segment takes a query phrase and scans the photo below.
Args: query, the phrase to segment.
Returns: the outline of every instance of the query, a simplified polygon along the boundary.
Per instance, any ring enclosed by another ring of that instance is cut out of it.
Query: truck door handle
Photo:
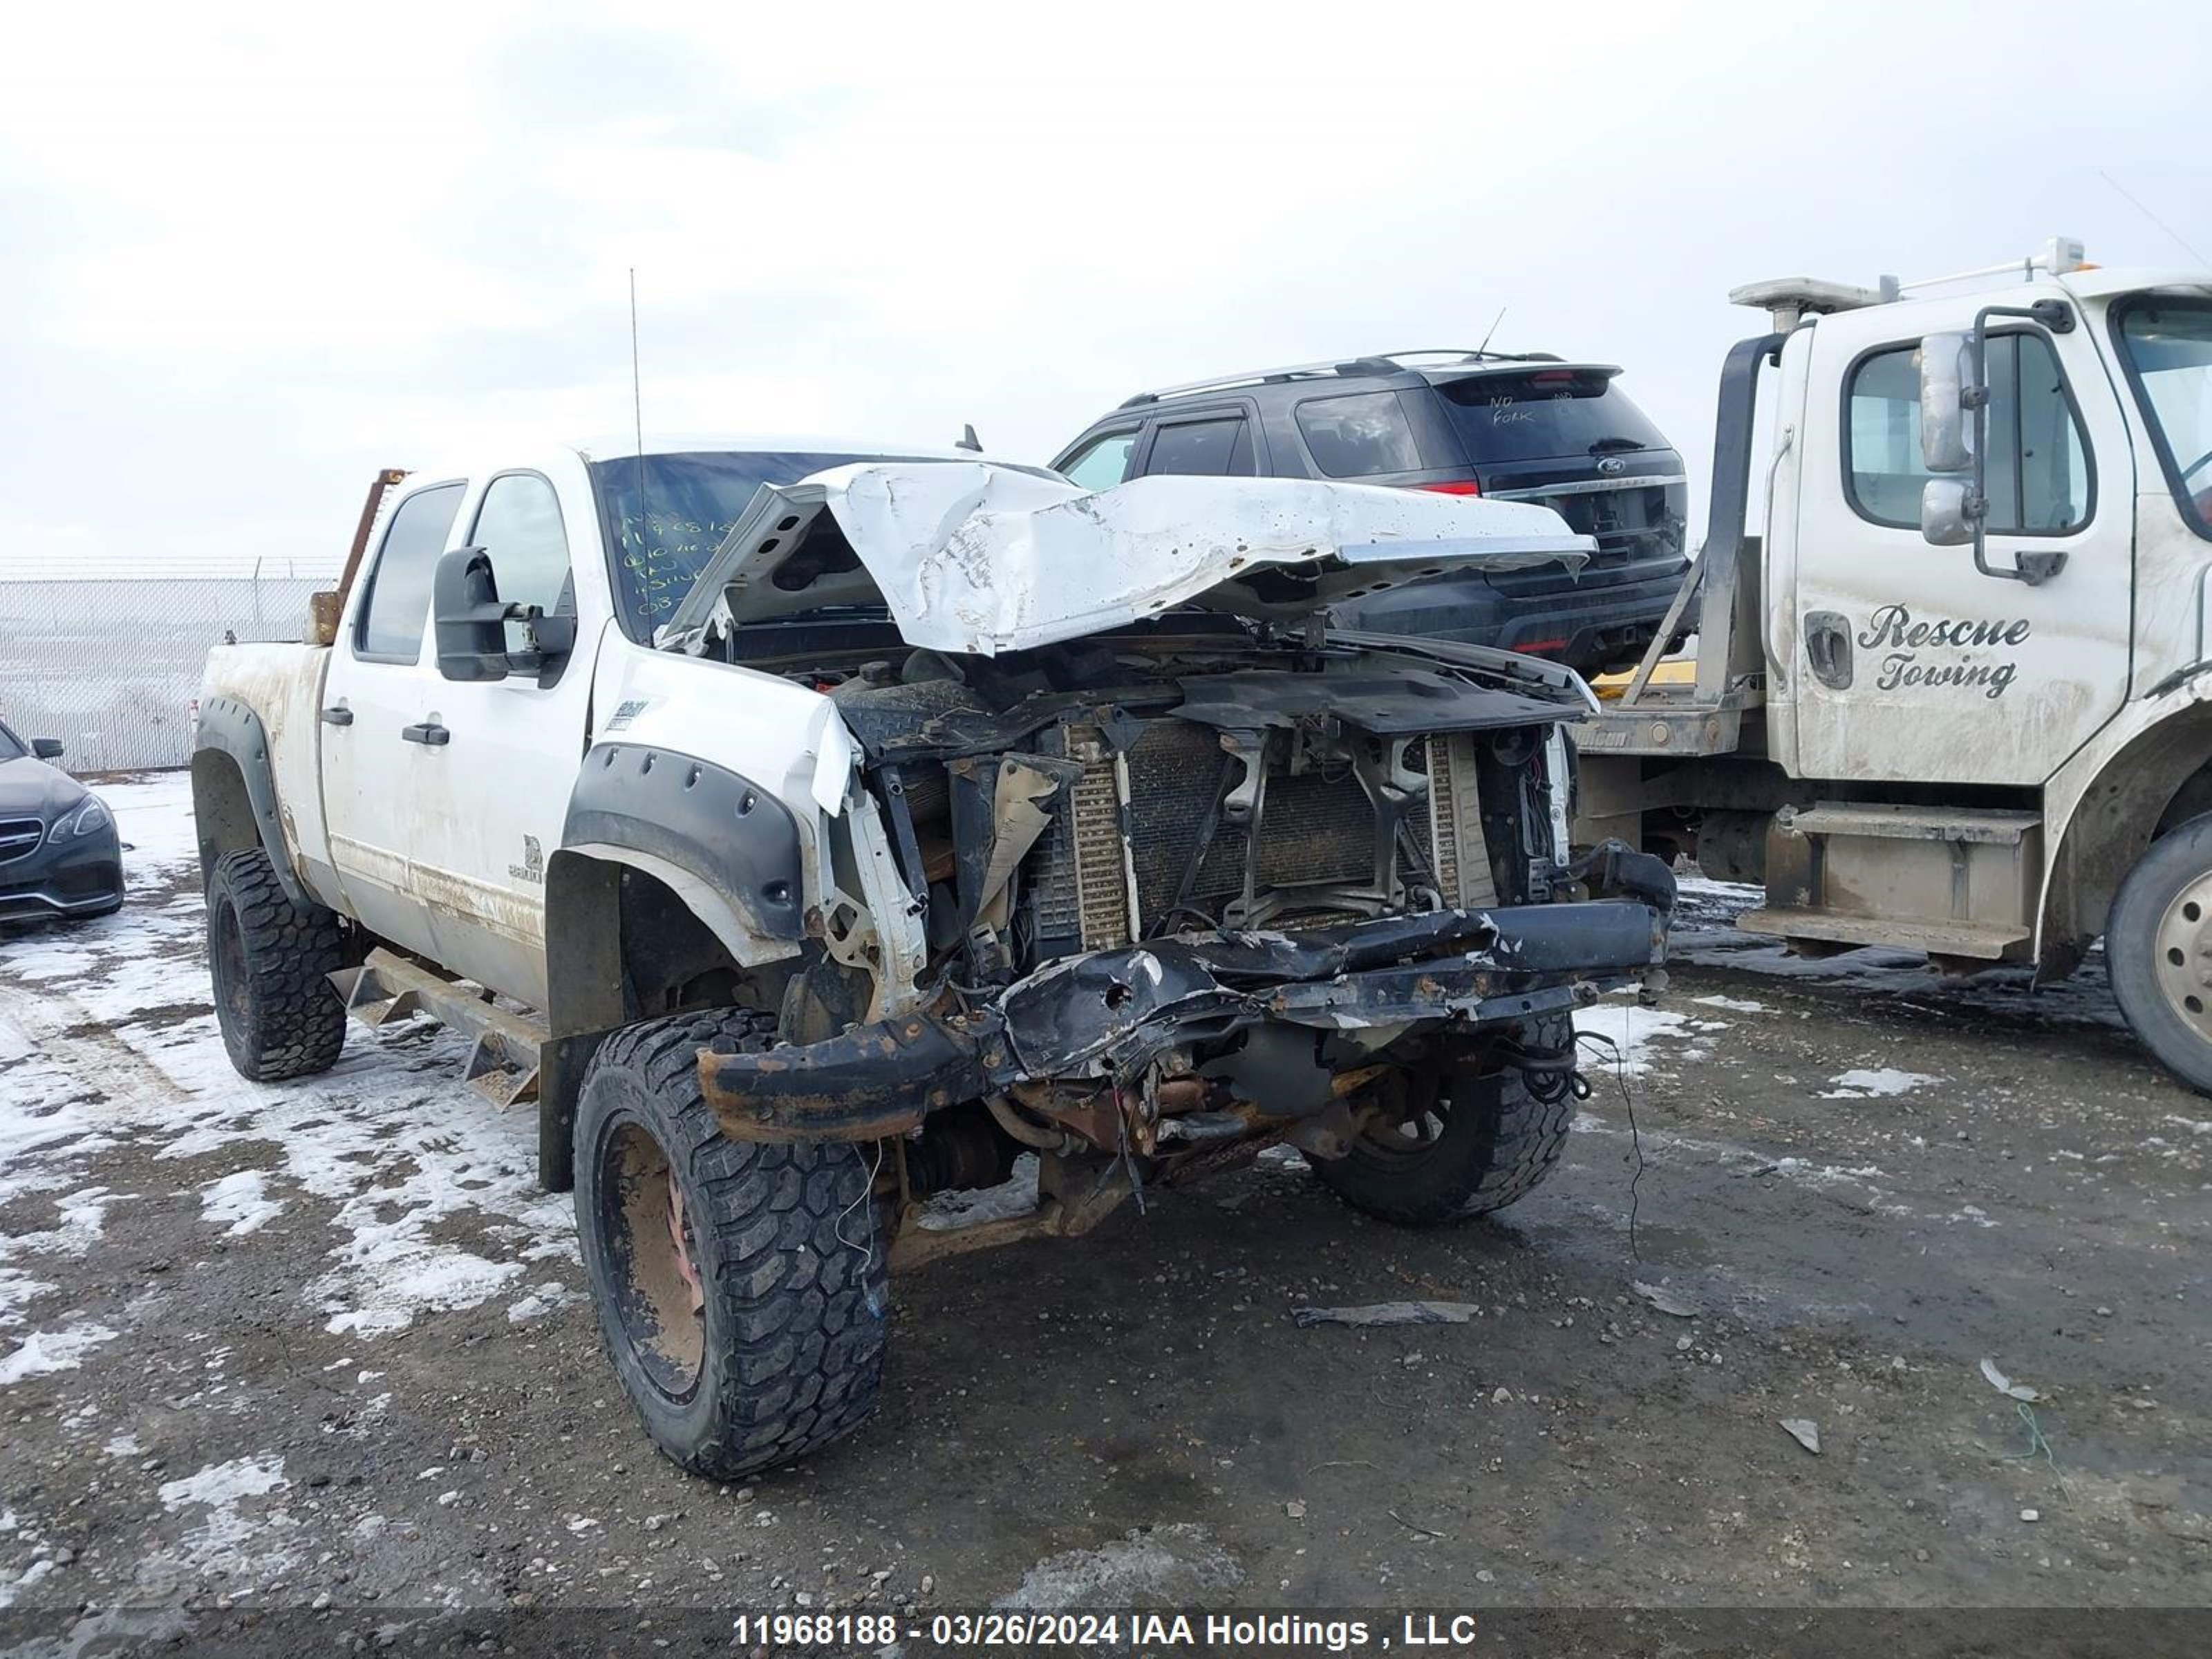
[[[320,718],[324,723],[337,726],[349,726],[354,722],[354,714],[350,708],[343,706],[333,706],[321,710]]]
[[[402,736],[405,740],[430,746],[444,746],[450,741],[450,732],[445,726],[432,722],[423,722],[406,726],[402,728]]]
[[[1804,639],[1808,662],[1816,678],[1826,686],[1839,690],[1850,688],[1853,679],[1852,642],[1850,623],[1842,614],[1832,611],[1811,611],[1804,617]]]

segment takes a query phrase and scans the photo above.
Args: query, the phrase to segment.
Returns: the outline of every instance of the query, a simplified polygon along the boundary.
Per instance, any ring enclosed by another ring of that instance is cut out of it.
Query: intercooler
[[[1030,864],[1039,958],[1127,945],[1139,938],[1224,922],[1227,907],[1243,894],[1249,859],[1257,890],[1318,889],[1325,896],[1282,920],[1312,924],[1362,913],[1328,903],[1328,888],[1373,890],[1377,863],[1377,812],[1349,760],[1292,771],[1281,743],[1270,745],[1268,772],[1253,835],[1219,821],[1216,806],[1224,787],[1225,752],[1212,728],[1171,719],[1154,721],[1119,756],[1096,726],[1065,726],[1067,755],[1085,766]],[[1473,738],[1462,732],[1412,745],[1407,766],[1430,779],[1427,803],[1407,812],[1407,824],[1430,883],[1446,905],[1486,906],[1497,898],[1476,799]],[[1395,862],[1401,879],[1412,879],[1413,862],[1401,851]],[[1202,836],[1208,837],[1194,875],[1186,878]]]

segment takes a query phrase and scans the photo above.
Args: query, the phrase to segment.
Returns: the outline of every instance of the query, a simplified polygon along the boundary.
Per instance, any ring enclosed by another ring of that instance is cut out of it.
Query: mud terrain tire
[[[1531,1092],[1523,1073],[1508,1070],[1486,1076],[1446,1075],[1438,1081],[1433,1136],[1418,1144],[1395,1135],[1364,1137],[1344,1158],[1313,1160],[1319,1180],[1352,1207],[1379,1218],[1408,1226],[1428,1226],[1463,1220],[1503,1209],[1535,1188],[1559,1161],[1577,1103],[1568,1092],[1550,1102]],[[1521,1040],[1530,1048],[1563,1050],[1573,1042],[1571,1019],[1559,1016],[1530,1022]]]
[[[885,1238],[871,1201],[868,1149],[843,1143],[762,1146],[726,1138],[700,1092],[696,1055],[718,1036],[763,1041],[759,1016],[721,1011],[659,1018],[622,1030],[599,1046],[583,1081],[574,1123],[574,1202],[584,1261],[606,1347],[651,1438],[671,1460],[694,1473],[726,1481],[793,1461],[858,1428],[875,1410],[885,1352],[889,1308]]]
[[[346,1009],[327,976],[345,965],[344,942],[338,915],[319,904],[297,905],[283,892],[267,854],[258,848],[225,853],[212,867],[206,890],[206,933],[216,1009],[228,1055],[236,1072],[251,1081],[274,1082],[326,1072],[339,1058],[345,1036]]]
[[[2179,1079],[2201,1093],[2212,1094],[2212,986],[2204,982],[2212,963],[2212,815],[2187,821],[2154,842],[2123,881],[2108,915],[2105,949],[2112,991],[2130,1028],[2152,1054]]]

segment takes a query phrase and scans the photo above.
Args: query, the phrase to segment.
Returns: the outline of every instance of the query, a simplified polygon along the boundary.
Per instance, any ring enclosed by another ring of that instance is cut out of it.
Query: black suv
[[[1632,665],[1656,630],[1687,568],[1683,552],[1686,479],[1680,456],[1616,386],[1617,367],[1565,362],[1551,356],[1454,350],[1398,353],[1262,371],[1137,394],[1085,431],[1052,465],[1077,483],[1094,489],[1148,474],[1309,477],[1539,502],[1560,513],[1572,530],[1595,537],[1600,552],[1578,574],[1555,567],[1481,575],[1453,574],[1410,585],[1341,607],[1334,618],[1343,626],[1494,645],[1554,658],[1589,675]]]

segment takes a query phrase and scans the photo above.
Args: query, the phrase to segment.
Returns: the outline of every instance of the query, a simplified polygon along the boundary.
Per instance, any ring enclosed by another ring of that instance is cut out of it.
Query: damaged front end
[[[1480,911],[1452,909],[1326,927],[1297,933],[1208,930],[1076,957],[1036,970],[976,1005],[876,1022],[810,1045],[703,1054],[701,1076],[726,1133],[746,1140],[875,1139],[920,1130],[931,1112],[1005,1093],[1105,1152],[1152,1153],[1176,1145],[1232,1139],[1264,1128],[1298,1130],[1285,1138],[1326,1157],[1358,1127],[1341,1081],[1416,1030],[1444,1042],[1573,1009],[1648,974],[1662,963],[1674,881],[1662,861],[1613,843],[1570,868],[1571,878],[1604,871],[1600,898]]]
[[[1418,653],[1168,635],[1101,643],[1083,663],[972,665],[956,680],[930,653],[864,666],[830,691],[864,752],[850,834],[883,845],[927,967],[908,983],[870,968],[864,917],[840,922],[836,952],[794,974],[784,989],[779,1042],[702,1054],[702,1084],[726,1133],[750,1141],[878,1141],[895,1149],[884,1181],[910,1215],[932,1191],[995,1184],[1024,1149],[1043,1159],[1048,1199],[1021,1226],[960,1236],[958,1247],[1090,1225],[1115,1200],[1153,1182],[1179,1182],[1285,1140],[1316,1158],[1335,1158],[1406,1115],[1409,1071],[1573,1070],[1571,1011],[1655,974],[1662,963],[1674,884],[1663,863],[1613,845],[1566,860],[1571,760],[1559,723],[1575,709],[1473,668]],[[954,1249],[951,1237],[915,1233],[908,1250]],[[1090,685],[1059,684],[1073,665]]]
[[[860,477],[762,498],[718,556],[717,591],[691,602],[668,635],[672,647],[801,680],[824,694],[857,752],[801,959],[753,993],[775,1033],[701,1053],[704,1095],[732,1138],[880,1143],[883,1193],[909,1222],[932,1192],[995,1185],[1024,1150],[1040,1157],[1043,1198],[1034,1214],[962,1235],[960,1247],[1036,1231],[1079,1232],[1127,1193],[1194,1177],[1281,1140],[1330,1160],[1421,1113],[1421,1077],[1522,1073],[1561,1089],[1572,1080],[1572,1009],[1660,973],[1674,885],[1664,865],[1614,845],[1570,860],[1573,760],[1563,729],[1588,709],[1588,690],[1563,669],[1500,652],[1325,634],[1313,612],[1347,592],[1428,572],[1433,561],[1531,558],[1559,525],[1341,487],[1206,479],[1208,539],[1133,490],[993,506],[990,484]],[[887,504],[885,526],[859,514],[863,483]],[[910,1249],[956,1248],[902,1226]],[[1128,556],[1118,574],[1089,569],[1119,548]],[[1086,586],[1054,585],[1080,564]]]

